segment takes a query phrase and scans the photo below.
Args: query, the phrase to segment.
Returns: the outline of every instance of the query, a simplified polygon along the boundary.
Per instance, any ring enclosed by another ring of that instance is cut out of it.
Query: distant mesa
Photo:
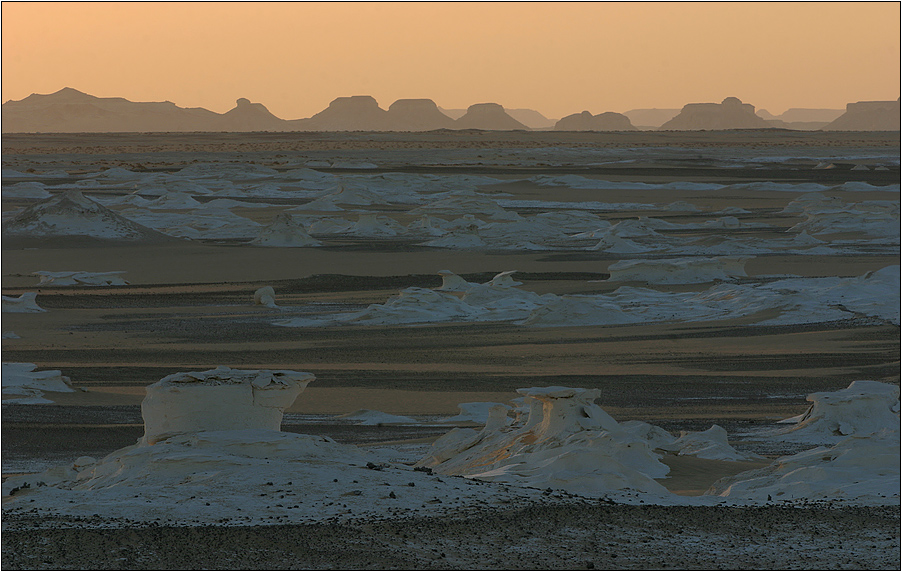
[[[496,103],[482,103],[471,105],[465,115],[456,120],[455,125],[455,129],[507,130],[530,130],[527,126],[507,114],[502,106]]]
[[[435,102],[430,99],[400,99],[391,104],[388,110],[388,114],[393,130],[408,131],[427,131],[439,129],[453,129],[455,124],[454,120],[441,112]]]
[[[635,131],[637,129],[626,115],[612,112],[607,112],[596,115],[592,115],[589,111],[583,111],[582,113],[574,114],[564,117],[555,124],[554,130],[559,131]]]
[[[380,107],[375,99],[368,95],[358,95],[347,97],[339,97],[332,101],[326,109],[309,118],[295,121],[296,126],[303,130],[322,131],[382,131],[389,130],[389,123],[388,112]]]
[[[715,103],[695,103],[685,105],[677,116],[660,126],[660,130],[717,130],[740,129],[756,129],[772,127],[765,120],[755,114],[755,108],[751,104],[743,103],[737,97],[728,97],[719,104]]]
[[[275,130],[284,130],[285,121],[272,114],[263,104],[253,103],[245,98],[239,98],[236,102],[236,107],[222,115],[225,127],[230,131],[252,131]]]
[[[824,130],[837,131],[899,131],[902,127],[900,120],[900,99],[894,101],[871,101],[851,103],[847,104],[845,113],[823,128]]]
[[[2,106],[2,132],[9,133],[188,132],[311,131],[428,131],[441,129],[516,130],[630,131],[638,129],[701,130],[778,128],[845,130],[900,130],[900,105],[898,100],[849,103],[844,113],[840,110],[794,108],[777,117],[762,109],[757,115],[753,106],[731,96],[720,103],[689,104],[681,109],[634,109],[621,114],[610,112],[595,115],[585,112],[554,121],[531,109],[507,109],[496,103],[478,103],[466,109],[441,109],[430,99],[398,99],[386,111],[370,94],[336,98],[325,109],[309,118],[285,120],[274,115],[263,104],[239,97],[234,108],[225,113],[218,113],[202,108],[182,108],[171,102],[134,102],[118,97],[96,97],[68,87],[51,94],[33,94],[21,100],[4,102]]]
[[[648,130],[655,129],[674,118],[680,113],[680,109],[662,109],[652,108],[650,109],[635,109],[628,111],[623,114],[629,118],[632,124],[641,130]]]

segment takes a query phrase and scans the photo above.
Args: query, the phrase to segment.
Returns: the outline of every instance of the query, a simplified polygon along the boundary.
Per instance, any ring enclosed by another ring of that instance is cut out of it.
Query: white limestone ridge
[[[37,271],[32,274],[41,278],[37,286],[65,286],[69,285],[90,286],[121,286],[129,283],[120,276],[126,271],[93,272],[79,271]]]
[[[88,198],[76,190],[69,190],[64,193],[31,206],[18,213],[3,228],[3,238],[31,238],[80,236],[111,240],[138,241],[167,238],[157,232],[132,221]]]
[[[654,284],[691,284],[709,282],[716,280],[727,280],[747,276],[744,267],[749,258],[737,256],[726,256],[707,258],[697,257],[651,260],[626,260],[617,262],[607,267],[610,274],[609,280],[613,282],[628,281],[639,281]]]
[[[279,431],[284,410],[290,406],[311,381],[315,379],[314,374],[285,370],[241,370],[220,366],[212,370],[172,374],[149,386],[141,407],[145,428],[144,442],[150,445],[174,435],[204,431],[257,430]]]
[[[36,300],[37,292],[26,292],[18,297],[8,296],[2,296],[2,312],[7,313],[38,313],[47,311],[36,304]]]

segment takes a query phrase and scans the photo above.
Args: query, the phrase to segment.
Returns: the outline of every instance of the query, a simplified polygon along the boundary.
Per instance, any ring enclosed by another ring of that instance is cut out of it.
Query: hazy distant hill
[[[506,113],[503,107],[496,103],[482,103],[471,105],[468,109],[466,114],[455,121],[455,129],[509,130],[528,130],[529,128]]]
[[[582,113],[574,114],[564,117],[555,124],[554,130],[559,131],[633,131],[638,130],[632,124],[627,116],[622,114],[611,112],[607,112],[596,115],[592,115],[589,111],[583,111]]]
[[[536,110],[523,108],[513,109],[504,108],[505,113],[528,128],[537,130],[548,129],[552,129],[557,121],[548,118]],[[458,119],[464,116],[468,110],[464,109],[449,109],[439,108],[442,113],[454,119]]]
[[[662,125],[660,130],[714,130],[767,128],[772,127],[765,120],[755,114],[755,108],[751,104],[743,103],[738,98],[728,97],[721,103],[695,103],[685,105],[677,116]]]
[[[48,95],[33,94],[21,100],[5,102],[2,106],[2,132],[98,132],[121,131],[217,131],[227,130],[222,115],[202,108],[181,108],[170,102],[135,103],[122,98],[100,98],[86,94],[71,88],[66,88]]]
[[[792,108],[778,116],[776,116],[763,109],[756,110],[756,115],[764,119],[773,127],[801,130],[818,130],[823,128],[828,124],[843,114],[843,110],[837,109],[797,108]]]
[[[823,130],[846,131],[899,131],[902,127],[900,119],[900,99],[895,101],[873,101],[849,103],[844,114],[826,126]]]
[[[680,113],[680,109],[662,109],[653,108],[649,109],[635,109],[622,113],[629,118],[631,123],[639,129],[648,129],[657,128],[672,119]]]

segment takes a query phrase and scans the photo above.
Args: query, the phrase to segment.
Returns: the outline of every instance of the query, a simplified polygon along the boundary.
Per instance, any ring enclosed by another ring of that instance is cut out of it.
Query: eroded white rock
[[[141,405],[145,426],[144,442],[151,444],[174,435],[197,432],[254,429],[279,431],[283,413],[314,378],[314,374],[285,370],[241,370],[220,366],[215,369],[201,372],[175,373],[147,387],[147,395]]]

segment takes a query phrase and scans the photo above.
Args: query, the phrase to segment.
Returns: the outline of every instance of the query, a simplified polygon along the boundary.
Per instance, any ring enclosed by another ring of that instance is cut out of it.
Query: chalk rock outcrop
[[[309,235],[301,224],[294,221],[289,213],[283,212],[275,216],[272,222],[260,230],[258,236],[250,243],[258,246],[277,247],[308,247],[321,246],[320,242]]]
[[[47,311],[37,304],[36,299],[37,292],[25,292],[18,297],[10,296],[2,296],[2,312],[17,313],[38,313]]]
[[[823,444],[835,442],[848,436],[873,434],[888,428],[899,429],[900,417],[900,388],[896,385],[867,380],[859,380],[851,383],[847,388],[833,392],[819,392],[808,395],[807,399],[811,404],[807,412],[801,416],[787,421],[798,421],[794,426],[778,432],[783,439]]]
[[[633,131],[637,130],[628,117],[619,113],[607,112],[596,115],[592,115],[589,111],[583,111],[582,113],[574,114],[564,117],[555,124],[554,131]]]
[[[86,197],[77,190],[70,190],[65,193],[31,206],[16,214],[3,228],[3,239],[33,238],[86,237],[107,240],[136,242],[137,241],[167,241],[172,239],[152,229],[132,221]]]
[[[527,126],[507,114],[502,106],[496,103],[481,103],[471,105],[463,116],[456,120],[453,128],[458,129],[504,130],[530,130]]]
[[[32,363],[10,363],[4,362],[2,366],[2,393],[7,396],[18,396],[14,399],[4,399],[4,403],[33,404],[48,404],[53,402],[42,397],[45,392],[74,392],[70,378],[63,376],[59,370],[35,371],[38,367]]]
[[[634,427],[622,427],[593,401],[601,394],[597,389],[591,390],[557,387],[519,389],[529,416],[522,423],[510,424],[505,406],[497,405],[490,408],[485,428],[481,431],[457,428],[435,441],[431,450],[417,465],[430,468],[438,474],[462,475],[481,480],[503,482],[539,488],[549,487],[587,495],[599,495],[612,490],[632,489],[654,494],[667,495],[666,490],[653,479],[665,476],[669,469],[659,461],[659,455],[653,452],[654,445],[640,437]]]
[[[736,97],[728,97],[719,104],[715,103],[695,103],[685,105],[677,116],[663,124],[659,129],[664,130],[716,130],[739,129],[757,129],[771,127],[766,121],[755,114],[755,108],[751,104],[743,103]]]
[[[442,113],[432,99],[400,99],[391,104],[388,110],[388,117],[391,130],[404,131],[426,131],[440,129],[453,129],[455,121]]]
[[[847,104],[845,113],[827,125],[822,129],[833,131],[900,131],[902,127],[902,121],[900,111],[900,100],[894,101],[872,101],[851,103]]]
[[[172,374],[147,387],[147,394],[141,406],[145,427],[144,443],[151,444],[175,435],[205,431],[258,430],[279,431],[284,410],[290,406],[311,381],[315,379],[314,374],[285,370],[241,370],[220,366],[213,370]]]

